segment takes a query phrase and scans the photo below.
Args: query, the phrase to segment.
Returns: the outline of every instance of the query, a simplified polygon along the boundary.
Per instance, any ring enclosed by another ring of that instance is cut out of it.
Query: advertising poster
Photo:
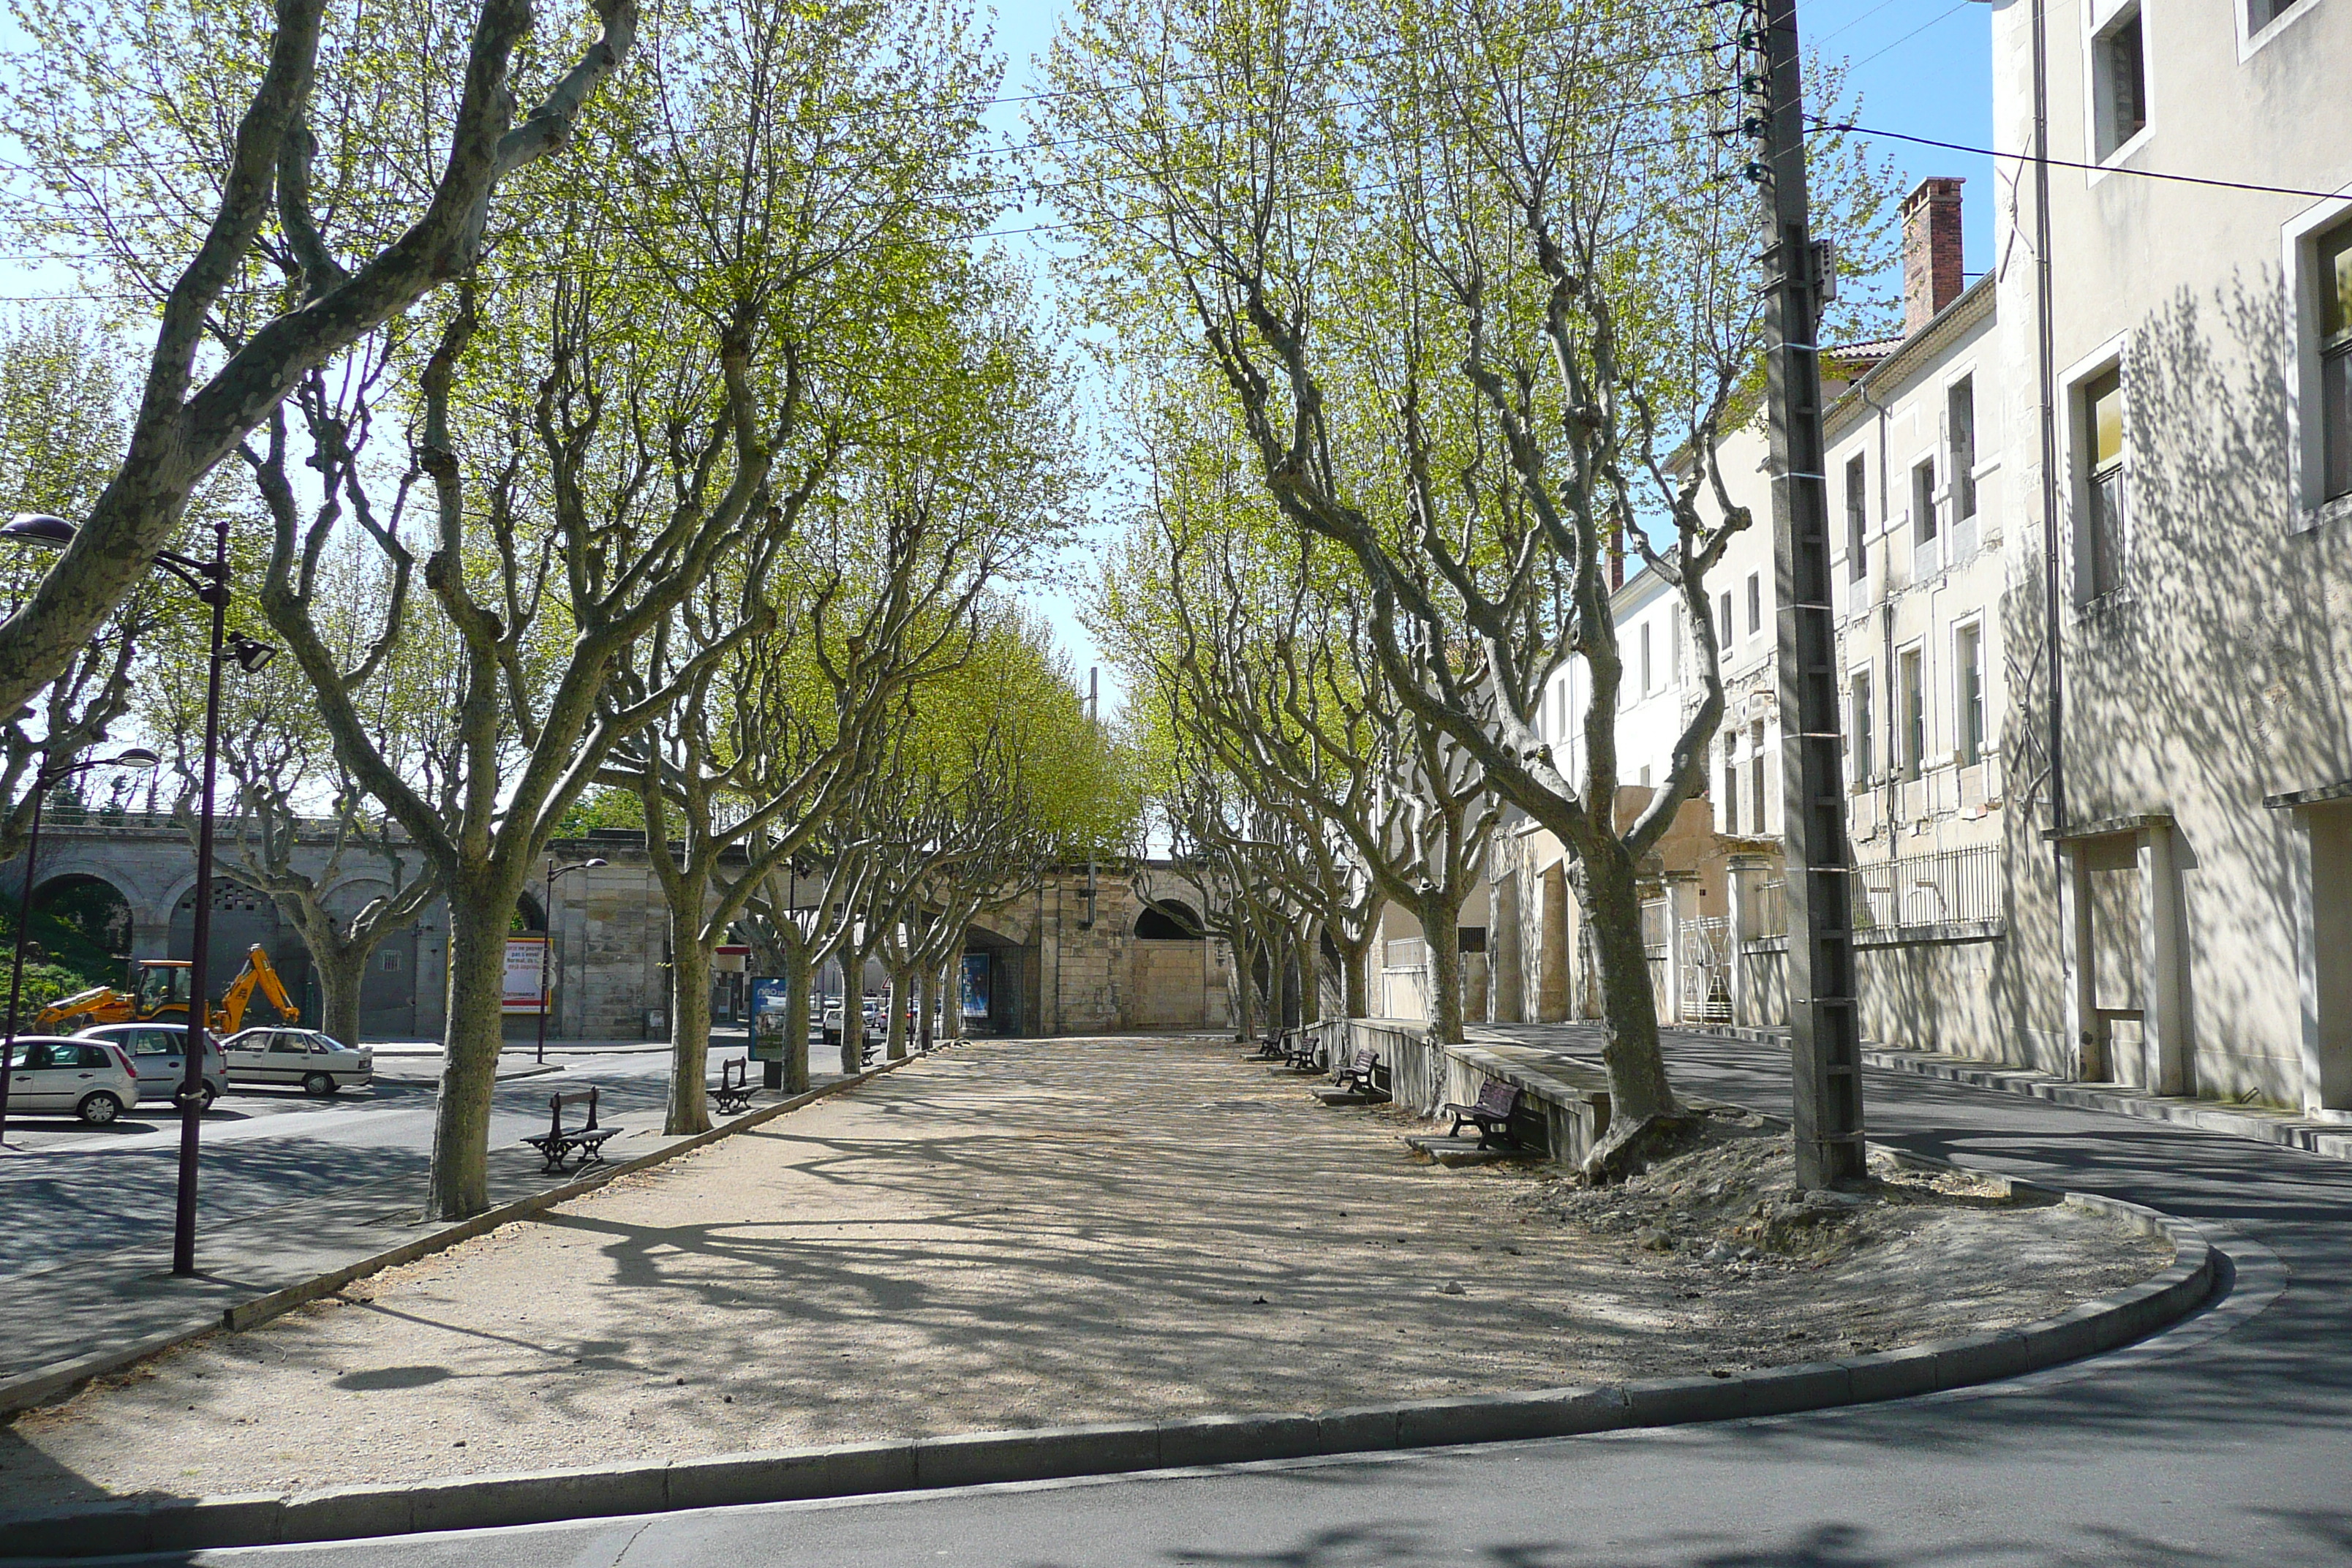
[[[502,988],[502,1012],[507,1015],[534,1016],[544,1010],[545,999],[541,990],[547,938],[543,935],[509,936],[506,945]]]
[[[984,1020],[990,1015],[990,955],[984,952],[969,952],[964,955],[961,972],[961,1016],[968,1020]]]
[[[785,1031],[789,994],[788,981],[781,977],[751,977],[748,982],[751,1015],[750,1058],[761,1061],[782,1061],[785,1054]]]

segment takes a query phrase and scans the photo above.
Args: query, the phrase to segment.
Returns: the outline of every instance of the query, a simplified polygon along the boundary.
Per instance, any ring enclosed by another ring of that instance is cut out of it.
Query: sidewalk
[[[221,1327],[226,1313],[241,1309],[239,1327],[262,1298],[434,1235],[446,1227],[421,1221],[422,1177],[404,1177],[352,1186],[333,1197],[305,1199],[241,1219],[199,1236],[197,1276],[184,1279],[171,1276],[169,1238],[0,1280],[0,1320],[11,1327],[0,1342],[0,1414],[43,1396],[24,1383],[51,1369],[110,1361]],[[606,1164],[562,1173],[545,1173],[535,1152],[518,1146],[492,1146],[488,1163],[493,1210],[583,1182],[600,1183],[631,1163],[694,1142],[660,1134],[662,1110],[657,1107],[602,1118],[602,1124],[624,1129],[605,1144]],[[753,1116],[782,1102],[781,1091],[762,1091],[744,1115]],[[813,1075],[813,1089],[823,1090],[845,1080],[836,1073]],[[721,1127],[741,1119],[714,1118]]]
[[[1931,1052],[1864,1042],[1862,1059],[1870,1067],[2037,1099],[2074,1109],[2105,1111],[2144,1121],[2247,1138],[2336,1159],[2352,1161],[2352,1114],[2325,1111],[2317,1116],[2262,1106],[2152,1094],[2123,1083],[2069,1080],[2034,1070],[1950,1053]],[[1786,1047],[1786,1027],[1714,1026],[1672,1028],[1669,1033],[1696,1034]]]
[[[0,1453],[0,1483],[41,1506],[149,1490],[181,1495],[395,1486],[579,1465],[635,1466],[647,1474],[701,1457],[814,1444],[890,1444],[1019,1427],[1381,1406],[1395,1446],[1398,1403],[1666,1377],[1685,1394],[1762,1369],[2013,1330],[2150,1277],[2171,1251],[2062,1205],[1914,1198],[1919,1230],[1834,1261],[1728,1259],[1651,1246],[1614,1212],[1572,1225],[1553,1200],[1567,1190],[1538,1169],[1444,1172],[1411,1160],[1398,1135],[1427,1125],[1392,1107],[1335,1111],[1223,1040],[1066,1038],[976,1043],[345,1291],[247,1334],[222,1337],[18,1423]]]

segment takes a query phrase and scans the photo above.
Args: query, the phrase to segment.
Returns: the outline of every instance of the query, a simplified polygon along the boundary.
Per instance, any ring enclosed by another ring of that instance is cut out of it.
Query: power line
[[[2033,154],[1958,143],[1809,116],[1813,122],[1809,132],[1831,132],[1895,140],[1916,144],[2026,163],[2046,163],[2049,166],[2263,194],[2272,194],[2321,200],[2337,199],[2346,194],[2342,190],[2328,192],[2137,168],[2121,164],[2095,164],[2056,158],[2036,159]]]

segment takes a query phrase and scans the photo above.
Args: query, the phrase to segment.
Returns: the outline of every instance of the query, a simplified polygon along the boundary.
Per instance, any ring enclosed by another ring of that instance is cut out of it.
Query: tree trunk
[[[812,986],[812,965],[804,948],[797,943],[789,944],[784,954],[784,975],[787,984],[787,1015],[784,1024],[782,1090],[788,1095],[806,1093],[810,1088],[809,1015]]]
[[[1257,1017],[1254,966],[1244,946],[1240,943],[1232,943],[1229,948],[1232,957],[1230,972],[1235,1008],[1238,1037],[1243,1043],[1254,1045],[1258,1043]]]
[[[685,915],[674,910],[671,918],[673,1047],[670,1087],[664,1134],[670,1136],[690,1135],[709,1130],[707,1081],[712,956],[700,939],[699,898],[696,897]]]
[[[1655,997],[1641,926],[1641,910],[1633,861],[1621,847],[1612,843],[1586,853],[1578,889],[1598,966],[1607,1030],[1602,1058],[1609,1072],[1612,1096],[1612,1131],[1603,1148],[1612,1148],[1638,1134],[1652,1119],[1676,1117],[1680,1109],[1666,1077],[1660,1043]]]
[[[1322,984],[1322,942],[1324,928],[1320,920],[1308,919],[1305,923],[1302,965],[1305,977],[1302,988],[1302,1024],[1309,1026],[1319,1024],[1323,1016]]]
[[[342,946],[331,950],[313,942],[310,952],[321,993],[321,1027],[326,1034],[349,1047],[360,1044],[362,988],[373,947]]]
[[[919,970],[917,978],[917,1048],[928,1054],[934,1047],[934,1018],[940,989],[940,970],[937,964],[925,964]]]
[[[842,1023],[840,1039],[841,1071],[846,1075],[854,1075],[863,1070],[864,1046],[862,1004],[862,983],[866,954],[845,948],[842,954]]]
[[[506,942],[514,903],[493,889],[460,886],[448,889],[449,964],[445,1046],[446,1063],[436,1100],[431,1167],[425,1209],[427,1219],[448,1221],[467,1217],[488,1208],[487,1171],[488,1128],[503,1032],[502,990]]]
[[[912,994],[912,969],[895,970],[890,973],[887,994],[888,1016],[886,1028],[886,1057],[894,1061],[904,1059],[908,1049],[908,1005]]]
[[[1343,993],[1343,1014],[1347,1018],[1362,1018],[1369,1016],[1368,962],[1375,938],[1369,936],[1360,942],[1340,945]]]
[[[1435,1038],[1442,1043],[1460,1043],[1465,1039],[1462,974],[1458,941],[1458,921],[1462,900],[1432,894],[1422,900],[1419,911],[1428,959],[1428,1013]]]

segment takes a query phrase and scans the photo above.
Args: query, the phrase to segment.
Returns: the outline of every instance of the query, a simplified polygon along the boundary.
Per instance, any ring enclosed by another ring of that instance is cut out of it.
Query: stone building
[[[973,925],[966,942],[967,1025],[978,1034],[1058,1034],[1152,1027],[1226,1028],[1231,1018],[1230,961],[1222,942],[1202,936],[1193,891],[1164,864],[1134,868],[1060,868]],[[552,911],[541,908],[546,883],[536,879],[518,907],[519,934],[552,933],[550,1039],[656,1039],[667,1037],[667,918],[641,831],[602,830],[550,847],[557,865],[604,860],[554,881]],[[194,855],[184,833],[167,819],[116,814],[45,823],[33,901],[37,909],[71,898],[130,958],[187,957],[192,935]],[[437,902],[379,947],[362,990],[362,1032],[369,1039],[434,1038],[444,1025],[447,921]],[[261,942],[312,1024],[320,1012],[302,942],[266,898],[237,883],[226,858],[215,877],[211,994],[217,996],[252,943]],[[382,858],[348,852],[330,907],[353,911],[391,885]],[[324,829],[300,836],[297,862],[316,875],[330,851]],[[0,867],[0,888],[22,889],[22,858]],[[535,1013],[509,1014],[509,1036],[535,1034]],[[721,1014],[739,1000],[734,976],[719,977]],[[869,967],[866,989],[879,989],[879,970]]]

